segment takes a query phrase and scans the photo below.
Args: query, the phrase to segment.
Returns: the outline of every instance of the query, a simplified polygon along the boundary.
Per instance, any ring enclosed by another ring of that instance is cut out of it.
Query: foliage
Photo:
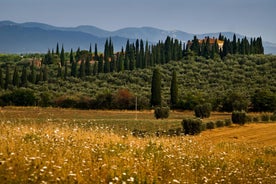
[[[219,121],[216,121],[216,126],[217,128],[222,127],[226,126],[225,125],[225,122],[221,120],[217,120]]]
[[[182,124],[182,126],[184,130],[185,134],[194,135],[200,134],[200,133],[202,130],[202,121],[200,119],[196,119],[186,118],[187,119],[183,119]]]
[[[246,113],[243,111],[236,111],[232,112],[232,118],[231,118],[233,123],[235,124],[244,125],[246,122]]]
[[[169,117],[169,113],[170,111],[169,107],[155,107],[154,111],[154,115],[156,119],[164,119]]]
[[[214,129],[216,125],[215,126],[215,122],[211,121],[210,121],[206,123],[206,129]]]
[[[160,106],[161,104],[162,99],[161,94],[161,76],[159,68],[155,68],[153,72],[151,87],[151,106]]]
[[[271,122],[272,121],[276,121],[276,110],[270,117]]]
[[[171,86],[170,88],[171,100],[171,104],[172,108],[175,108],[178,102],[178,85],[176,71],[174,70],[172,74]]]
[[[5,93],[5,94],[1,96],[2,105],[7,106],[5,105],[23,106],[34,106],[36,103],[36,98],[33,92],[34,91],[32,91],[28,89],[17,89],[12,92]]]
[[[204,103],[206,104],[198,105],[196,106],[194,112],[195,112],[195,116],[201,118],[206,118],[210,117],[211,113],[212,107],[210,103]]]

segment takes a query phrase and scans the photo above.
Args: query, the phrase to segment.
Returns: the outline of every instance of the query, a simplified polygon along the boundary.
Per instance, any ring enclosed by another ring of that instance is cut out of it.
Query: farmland
[[[6,107],[0,109],[0,181],[4,183],[276,183],[276,124],[271,122],[267,123],[254,123],[243,126],[233,126],[204,131],[198,136],[155,136],[154,132],[158,130],[165,130],[181,128],[181,122],[183,118],[193,116],[193,112],[188,111],[182,112],[175,111],[171,113],[169,118],[165,120],[155,120],[152,111],[108,111],[61,109],[56,108],[18,107]],[[231,118],[229,113],[212,113],[212,116],[205,121]],[[135,129],[149,132],[148,136],[142,137],[135,137],[130,134]]]

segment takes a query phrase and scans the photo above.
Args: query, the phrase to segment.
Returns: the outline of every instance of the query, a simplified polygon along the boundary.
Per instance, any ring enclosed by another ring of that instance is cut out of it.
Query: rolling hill
[[[176,30],[172,31],[163,30],[151,27],[129,28],[125,28],[114,31],[107,31],[93,26],[63,27],[57,27],[46,24],[33,22],[21,23],[17,23],[9,21],[0,21],[0,52],[7,53],[18,53],[45,52],[55,46],[57,42],[64,45],[65,50],[81,48],[82,49],[88,49],[89,45],[97,43],[99,50],[103,50],[103,48],[106,38],[110,37],[112,38],[115,50],[118,51],[125,45],[128,38],[132,42],[138,39],[148,40],[151,43],[155,43],[166,38],[168,36],[178,39],[184,42],[193,38],[194,34]],[[276,54],[276,44],[264,41],[265,53],[269,53]],[[207,36],[212,37],[218,37],[219,32],[215,33],[196,34],[197,38],[203,38]],[[222,32],[222,34],[231,39],[234,33],[232,32]],[[241,38],[245,36],[236,33],[237,37]]]

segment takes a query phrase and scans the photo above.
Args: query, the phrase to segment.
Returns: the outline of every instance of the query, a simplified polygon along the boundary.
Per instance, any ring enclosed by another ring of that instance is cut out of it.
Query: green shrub
[[[36,103],[36,99],[34,94],[33,91],[32,91],[28,89],[18,89],[14,91],[13,91],[11,95],[12,99],[11,100],[13,105],[18,106],[34,106]]]
[[[273,115],[270,116],[270,120],[272,121],[276,121],[276,110],[273,114]]]
[[[201,126],[201,131],[205,131],[206,129],[206,123],[202,123]]]
[[[156,107],[154,111],[155,118],[158,119],[164,119],[169,117],[169,113],[170,109],[167,107]]]
[[[267,122],[271,119],[270,118],[269,114],[262,114],[261,117],[261,121],[263,122]]]
[[[185,118],[187,119],[183,119],[182,124],[183,129],[185,134],[187,135],[187,134],[191,135],[195,135],[199,134],[202,130],[202,121],[199,119],[195,119]]]
[[[231,119],[225,119],[225,126],[231,126],[232,124],[232,123]]]
[[[232,122],[235,124],[244,125],[246,121],[246,113],[243,111],[236,111],[232,112]]]
[[[246,117],[246,122],[251,123],[249,122],[253,122],[253,117],[248,115]]]
[[[225,126],[225,122],[221,120],[217,120],[219,121],[216,121],[216,126],[217,128]]]
[[[206,124],[206,129],[214,129],[215,127],[215,123],[212,121],[208,122]]]
[[[259,122],[260,120],[261,119],[257,116],[254,116],[252,120],[252,122]]]
[[[206,103],[202,105],[199,105],[195,106],[194,113],[195,111],[195,116],[201,118],[206,118],[210,117],[211,113],[212,107],[210,103]]]

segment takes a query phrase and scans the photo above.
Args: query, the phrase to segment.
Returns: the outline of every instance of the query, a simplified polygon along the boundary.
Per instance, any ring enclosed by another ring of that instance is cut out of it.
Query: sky
[[[252,37],[262,36],[263,40],[276,43],[276,0],[0,0],[0,20],[10,20],[18,23],[29,22],[39,22],[64,27],[75,27],[81,25],[92,25],[107,30],[112,31],[127,27],[139,27],[148,26],[168,30],[178,30],[196,34],[201,33],[219,32],[230,31]]]

